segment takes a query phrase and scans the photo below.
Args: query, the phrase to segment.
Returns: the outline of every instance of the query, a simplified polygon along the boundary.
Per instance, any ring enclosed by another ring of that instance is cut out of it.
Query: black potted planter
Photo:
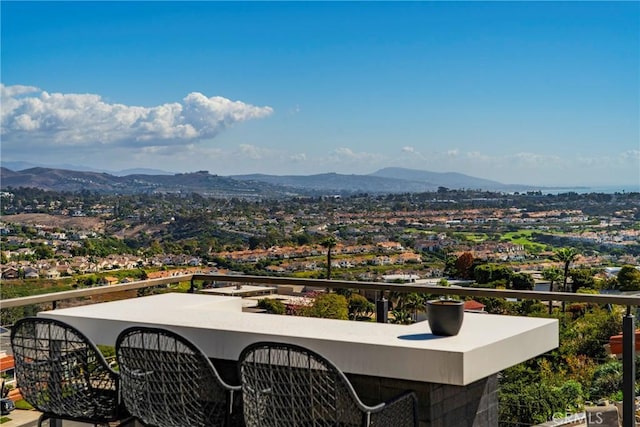
[[[431,330],[434,335],[451,336],[457,335],[463,323],[464,311],[464,301],[449,299],[432,300],[427,302],[427,312],[428,322]]]

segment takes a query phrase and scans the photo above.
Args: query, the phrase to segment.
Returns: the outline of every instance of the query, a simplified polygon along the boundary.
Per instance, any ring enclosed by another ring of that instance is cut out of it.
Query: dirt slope
[[[8,223],[24,225],[41,225],[47,227],[58,227],[67,230],[78,230],[102,232],[104,229],[104,221],[99,218],[93,217],[75,217],[34,213],[36,214],[28,214],[6,215],[0,217],[0,220]]]

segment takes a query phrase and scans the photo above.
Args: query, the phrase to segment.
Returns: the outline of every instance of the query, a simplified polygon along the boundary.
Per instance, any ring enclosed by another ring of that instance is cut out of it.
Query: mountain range
[[[382,194],[436,191],[440,187],[452,189],[467,189],[493,191],[524,191],[540,189],[522,185],[511,185],[458,173],[441,173],[395,167],[381,169],[373,173],[365,175],[354,175],[331,173],[308,175],[270,175],[260,174],[220,176],[204,171],[186,173],[170,174],[152,170],[128,174],[35,167],[19,170],[13,170],[3,166],[0,170],[0,188],[5,190],[9,188],[32,187],[46,190],[75,192],[84,190],[106,193],[130,194],[139,193],[198,193],[209,196],[255,198],[282,197],[334,194],[346,195],[359,193]]]

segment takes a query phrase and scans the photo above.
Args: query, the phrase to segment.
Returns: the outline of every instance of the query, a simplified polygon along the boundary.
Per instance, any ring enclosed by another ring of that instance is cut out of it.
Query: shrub
[[[513,289],[518,290],[533,290],[535,285],[535,281],[531,275],[526,273],[517,273],[512,276],[511,280]]]
[[[357,320],[362,319],[369,319],[375,310],[375,306],[368,299],[363,296],[359,294],[351,294],[348,299],[348,304],[349,318]]]
[[[640,290],[640,271],[631,265],[624,265],[619,272],[617,276],[617,281],[619,285],[619,289],[623,291],[633,291]]]
[[[509,282],[513,273],[509,267],[503,265],[493,264],[483,264],[475,267],[474,272],[475,279],[477,283],[484,284],[502,280]]]
[[[304,313],[310,317],[315,317],[348,320],[348,305],[347,300],[344,296],[333,293],[328,294],[321,294],[316,297],[312,306],[307,310]]]
[[[274,314],[285,314],[286,310],[285,304],[281,301],[276,299],[266,298],[259,300],[258,307],[265,310],[269,313]]]
[[[412,319],[411,314],[408,310],[404,309],[395,309],[391,311],[392,316],[389,323],[402,324],[409,324],[414,323]]]
[[[16,409],[25,410],[32,410],[34,409],[32,405],[29,404],[26,400],[22,399],[15,402],[15,407]]]
[[[619,361],[613,361],[599,366],[594,374],[592,385],[590,391],[590,398],[593,400],[598,400],[602,398],[607,398],[618,391],[622,389],[622,363]]]

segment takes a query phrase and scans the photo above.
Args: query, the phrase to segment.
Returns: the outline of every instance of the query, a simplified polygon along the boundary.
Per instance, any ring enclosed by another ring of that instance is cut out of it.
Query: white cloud
[[[581,156],[577,157],[573,163],[581,167],[602,168],[634,167],[640,172],[640,150],[628,150],[617,154],[613,153],[605,155],[594,157]]]
[[[39,90],[37,87],[21,85],[4,86],[6,85],[0,83],[0,99],[4,100],[10,98],[24,94],[38,92]]]
[[[295,115],[301,112],[301,109],[299,105],[295,105],[293,108],[289,109],[288,114],[291,115]]]
[[[246,144],[239,144],[239,150],[237,150],[241,153],[241,157],[249,158],[255,160],[261,159],[266,156],[270,155],[270,150],[263,149],[254,145]]]
[[[236,123],[268,116],[274,111],[270,106],[260,107],[216,96],[209,97],[197,92],[190,93],[179,102],[163,104],[155,107],[144,107],[107,103],[97,94],[74,94],[50,93],[31,86],[10,86],[0,85],[2,107],[1,122],[1,132],[4,147],[26,141],[47,146],[102,146],[133,145],[139,147],[170,146],[181,145],[213,138],[228,127]]]
[[[554,155],[546,155],[534,153],[522,152],[506,157],[506,160],[515,162],[518,166],[535,167],[547,167],[551,165],[556,165],[562,163],[562,159],[558,156]]]
[[[467,152],[464,154],[466,158],[475,161],[490,161],[491,157],[487,155],[481,153],[477,151],[473,151],[471,152]],[[456,149],[456,153],[453,157],[457,157],[459,153],[458,153]],[[450,156],[451,156],[450,152],[446,153]]]
[[[446,154],[448,157],[452,157],[453,158],[458,156],[460,152],[459,149],[455,148],[457,149],[452,149],[447,151]]]
[[[620,158],[624,160],[640,161],[640,150],[629,150],[620,154]]]
[[[330,152],[330,159],[334,161],[367,161],[378,160],[383,156],[375,153],[359,152],[355,152],[349,148],[344,147],[340,147]]]
[[[299,162],[303,162],[307,160],[307,157],[305,153],[296,153],[298,154],[294,154],[290,155],[289,159],[292,161]]]
[[[400,156],[396,158],[396,163],[406,165],[418,161],[422,161],[426,159],[425,155],[424,155],[413,146],[405,146],[401,148],[401,152],[402,152]],[[382,159],[388,160],[388,157],[381,156]],[[386,167],[384,164],[379,167]]]

